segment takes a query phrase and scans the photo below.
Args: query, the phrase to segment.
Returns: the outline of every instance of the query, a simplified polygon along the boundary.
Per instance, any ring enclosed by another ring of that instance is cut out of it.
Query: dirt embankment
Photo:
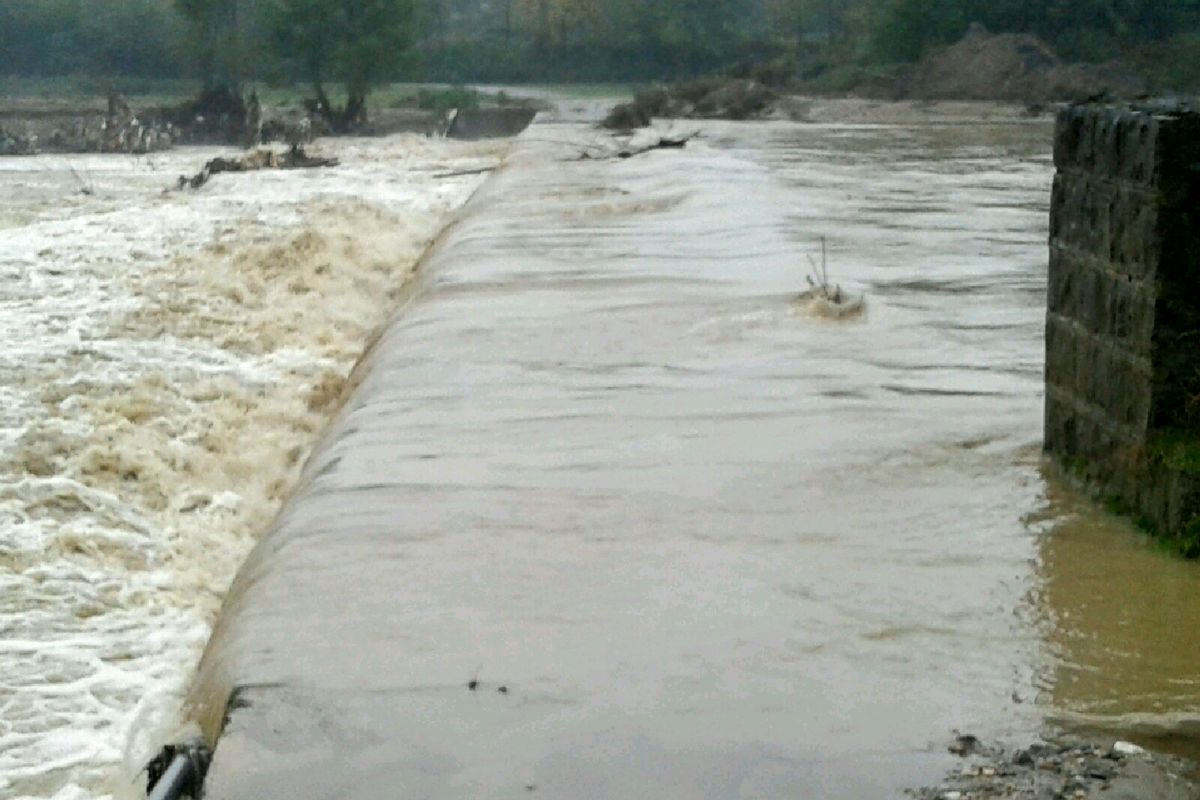
[[[791,74],[776,74],[769,64],[746,75],[724,75],[661,86],[638,93],[632,101],[615,106],[602,124],[612,130],[630,130],[647,126],[655,118],[748,120],[780,118],[812,121],[810,112],[815,98],[847,96],[892,101],[981,103],[1006,104],[1038,113],[1052,103],[1102,99],[1134,98],[1145,95],[1146,84],[1122,63],[1086,64],[1064,62],[1050,47],[1033,35],[1012,33],[993,35],[976,23],[960,41],[932,53],[897,76],[864,71],[848,83],[835,89],[819,80],[795,82]]]
[[[979,25],[974,25],[959,42],[927,56],[918,63],[910,75],[900,80],[897,86],[897,97],[905,99],[954,100],[985,100],[1037,104],[1061,101],[1076,101],[1095,96],[1133,97],[1146,90],[1141,81],[1118,63],[1096,64],[1065,63],[1039,38],[1026,34],[990,34]]]

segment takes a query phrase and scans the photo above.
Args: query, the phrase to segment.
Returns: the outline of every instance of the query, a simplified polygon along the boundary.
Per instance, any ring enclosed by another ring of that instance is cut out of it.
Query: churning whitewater
[[[402,136],[378,140],[342,140],[325,147],[343,162],[337,169],[221,176],[200,192],[162,192],[217,151],[189,150],[150,157],[0,158],[0,632],[0,797],[80,798],[132,795],[139,766],[178,725],[181,699],[231,576],[286,495],[316,437],[339,405],[345,380],[373,333],[403,299],[405,282],[419,256],[484,177],[445,174],[491,168],[505,147]]]

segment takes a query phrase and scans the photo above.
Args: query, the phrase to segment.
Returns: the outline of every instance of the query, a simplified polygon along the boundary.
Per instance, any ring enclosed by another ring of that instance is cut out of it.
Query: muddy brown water
[[[198,192],[162,192],[179,177],[230,151],[186,148],[147,157],[104,155],[0,158],[0,799],[143,797],[145,763],[178,727],[182,701],[230,581],[263,529],[269,526],[335,407],[342,383],[373,331],[403,299],[404,280],[429,243],[485,177],[469,172],[497,164],[508,143],[467,143],[400,136],[320,142],[319,151],[342,159],[338,169],[229,174]]]
[[[1173,560],[1057,482],[1040,463],[1043,333],[1050,129],[1046,123],[958,125],[709,124],[693,147],[616,162],[567,160],[596,134],[574,124],[536,124],[422,266],[422,286],[361,367],[362,385],[309,464],[300,490],[237,578],[192,694],[210,736],[229,712],[208,784],[209,798],[411,797],[690,798],[883,798],[934,780],[951,764],[944,745],[952,727],[1017,743],[1064,726],[1191,747],[1200,710],[1200,566]],[[832,279],[868,298],[865,318],[832,322],[805,315],[792,301],[824,236]]]

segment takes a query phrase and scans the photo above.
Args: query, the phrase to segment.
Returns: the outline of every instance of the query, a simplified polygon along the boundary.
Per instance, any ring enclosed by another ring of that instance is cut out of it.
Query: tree
[[[565,47],[595,23],[599,8],[596,3],[585,0],[516,0],[513,11],[521,17],[531,36],[535,51],[543,55],[548,51]]]
[[[297,65],[311,85],[316,96],[312,104],[314,110],[328,121],[335,130],[344,131],[366,120],[366,96],[375,85],[393,76],[405,57],[411,43],[415,9],[413,0],[276,0],[272,16],[273,42],[280,56]],[[346,97],[346,105],[338,110],[331,102],[325,86],[332,81],[342,82]]]
[[[239,0],[176,0],[176,6],[191,24],[194,34],[191,40],[205,89],[210,90],[219,89],[240,90],[241,77],[237,52],[239,37]]]
[[[815,41],[828,41],[842,34],[845,29],[844,17],[848,4],[842,0],[767,0],[766,11],[775,31],[782,33],[785,37],[794,38],[797,44]]]
[[[920,58],[930,47],[948,43],[960,37],[967,29],[970,22],[977,20],[972,8],[977,3],[958,0],[892,0],[882,8],[873,33],[872,48],[876,57],[886,62],[912,62]]]

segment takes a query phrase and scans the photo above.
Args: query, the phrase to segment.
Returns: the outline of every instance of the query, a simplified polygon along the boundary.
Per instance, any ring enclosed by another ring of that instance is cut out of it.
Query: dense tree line
[[[872,25],[871,36],[877,57],[895,61],[904,61],[918,58],[927,47],[958,38],[971,22],[978,22],[995,31],[1015,31],[1033,33],[1053,44],[1065,57],[1079,59],[1103,59],[1119,55],[1122,47],[1145,42],[1159,42],[1187,32],[1195,32],[1200,21],[1200,2],[1194,0],[1008,0],[896,0],[882,6]]]
[[[185,59],[182,44],[185,38],[184,22],[169,0],[116,0],[109,2],[82,0],[1,0],[0,5],[0,74],[19,75],[50,75],[91,73],[151,76],[172,76],[180,73]]]
[[[380,79],[405,78],[452,80],[648,80],[709,72],[738,62],[789,58],[804,75],[818,74],[832,64],[888,64],[914,61],[930,48],[956,39],[975,21],[994,31],[1026,31],[1041,36],[1068,58],[1101,60],[1141,49],[1200,42],[1200,0],[3,0],[0,4],[0,73],[21,75],[114,74],[167,77],[200,76],[211,84],[236,84],[246,79],[304,81],[322,88],[326,80],[343,82],[353,94]]]

